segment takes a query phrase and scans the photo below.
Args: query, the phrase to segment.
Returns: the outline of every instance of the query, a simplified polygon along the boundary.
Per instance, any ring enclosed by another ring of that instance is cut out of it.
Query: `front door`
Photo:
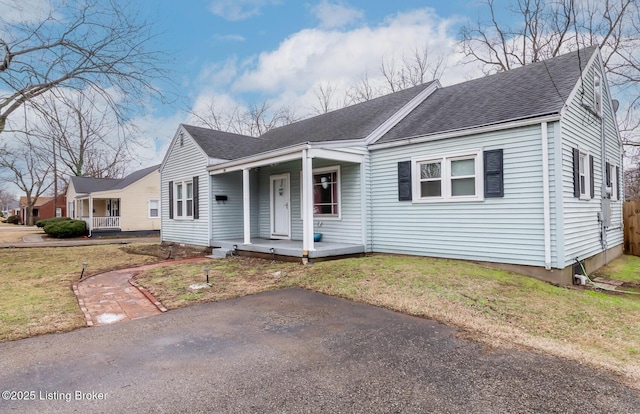
[[[290,195],[289,174],[274,175],[270,177],[270,191],[271,213],[271,238],[290,239]]]

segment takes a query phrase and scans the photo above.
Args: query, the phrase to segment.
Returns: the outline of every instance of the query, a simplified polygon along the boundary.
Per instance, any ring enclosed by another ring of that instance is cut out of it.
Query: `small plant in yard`
[[[21,221],[19,216],[17,215],[12,215],[7,218],[6,223],[11,224],[20,224]]]
[[[57,218],[53,218],[38,220],[35,224],[36,226],[40,228],[44,228],[47,224],[54,223],[62,221],[68,221],[72,219],[68,217],[55,217]]]
[[[57,238],[67,238],[78,237],[86,234],[86,223],[82,220],[58,220],[47,223],[44,227],[44,231],[52,237]]]

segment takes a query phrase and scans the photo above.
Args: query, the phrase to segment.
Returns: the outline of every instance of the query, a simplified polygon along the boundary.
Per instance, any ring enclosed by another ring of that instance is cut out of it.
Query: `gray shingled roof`
[[[306,142],[317,142],[364,139],[378,127],[432,83],[430,82],[347,107],[270,130],[261,136],[265,141],[264,150],[276,149]]]
[[[347,107],[276,128],[269,131],[257,138],[188,125],[182,125],[209,157],[232,160],[272,150],[309,142],[316,142],[363,139],[432,83],[427,83]]]
[[[159,165],[155,165],[134,172],[121,179],[96,178],[90,177],[70,177],[76,193],[83,194],[105,191],[121,190],[151,173],[159,168]]]
[[[182,125],[209,157],[230,160],[240,158],[254,154],[263,144],[263,139],[254,137],[225,132],[215,130],[206,128],[182,124]]]
[[[594,46],[547,60],[493,75],[438,89],[376,143],[383,143],[413,137],[458,130],[479,126],[529,118],[549,114],[558,114],[580,77],[581,72],[596,49]]]

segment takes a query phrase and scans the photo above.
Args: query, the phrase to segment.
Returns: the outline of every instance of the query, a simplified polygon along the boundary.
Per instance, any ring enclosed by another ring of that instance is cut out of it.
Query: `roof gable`
[[[554,114],[560,114],[587,63],[598,48],[594,46],[544,61],[436,90],[412,112],[380,139],[377,143],[384,143],[401,139],[459,130]]]

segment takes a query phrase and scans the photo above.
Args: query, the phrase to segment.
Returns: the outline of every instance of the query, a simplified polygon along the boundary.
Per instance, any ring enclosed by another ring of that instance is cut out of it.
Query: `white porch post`
[[[312,158],[308,156],[308,150],[304,149],[302,152],[302,176],[303,184],[302,188],[303,192],[302,214],[303,218],[303,255],[311,251],[315,250],[313,234],[314,230],[313,225],[313,175]]]
[[[89,235],[91,235],[91,232],[93,228],[93,199],[91,195],[89,197],[89,203],[88,207],[89,211]]]
[[[243,245],[251,244],[251,226],[250,203],[250,170],[247,168],[243,168],[243,208],[244,230],[244,238]]]

